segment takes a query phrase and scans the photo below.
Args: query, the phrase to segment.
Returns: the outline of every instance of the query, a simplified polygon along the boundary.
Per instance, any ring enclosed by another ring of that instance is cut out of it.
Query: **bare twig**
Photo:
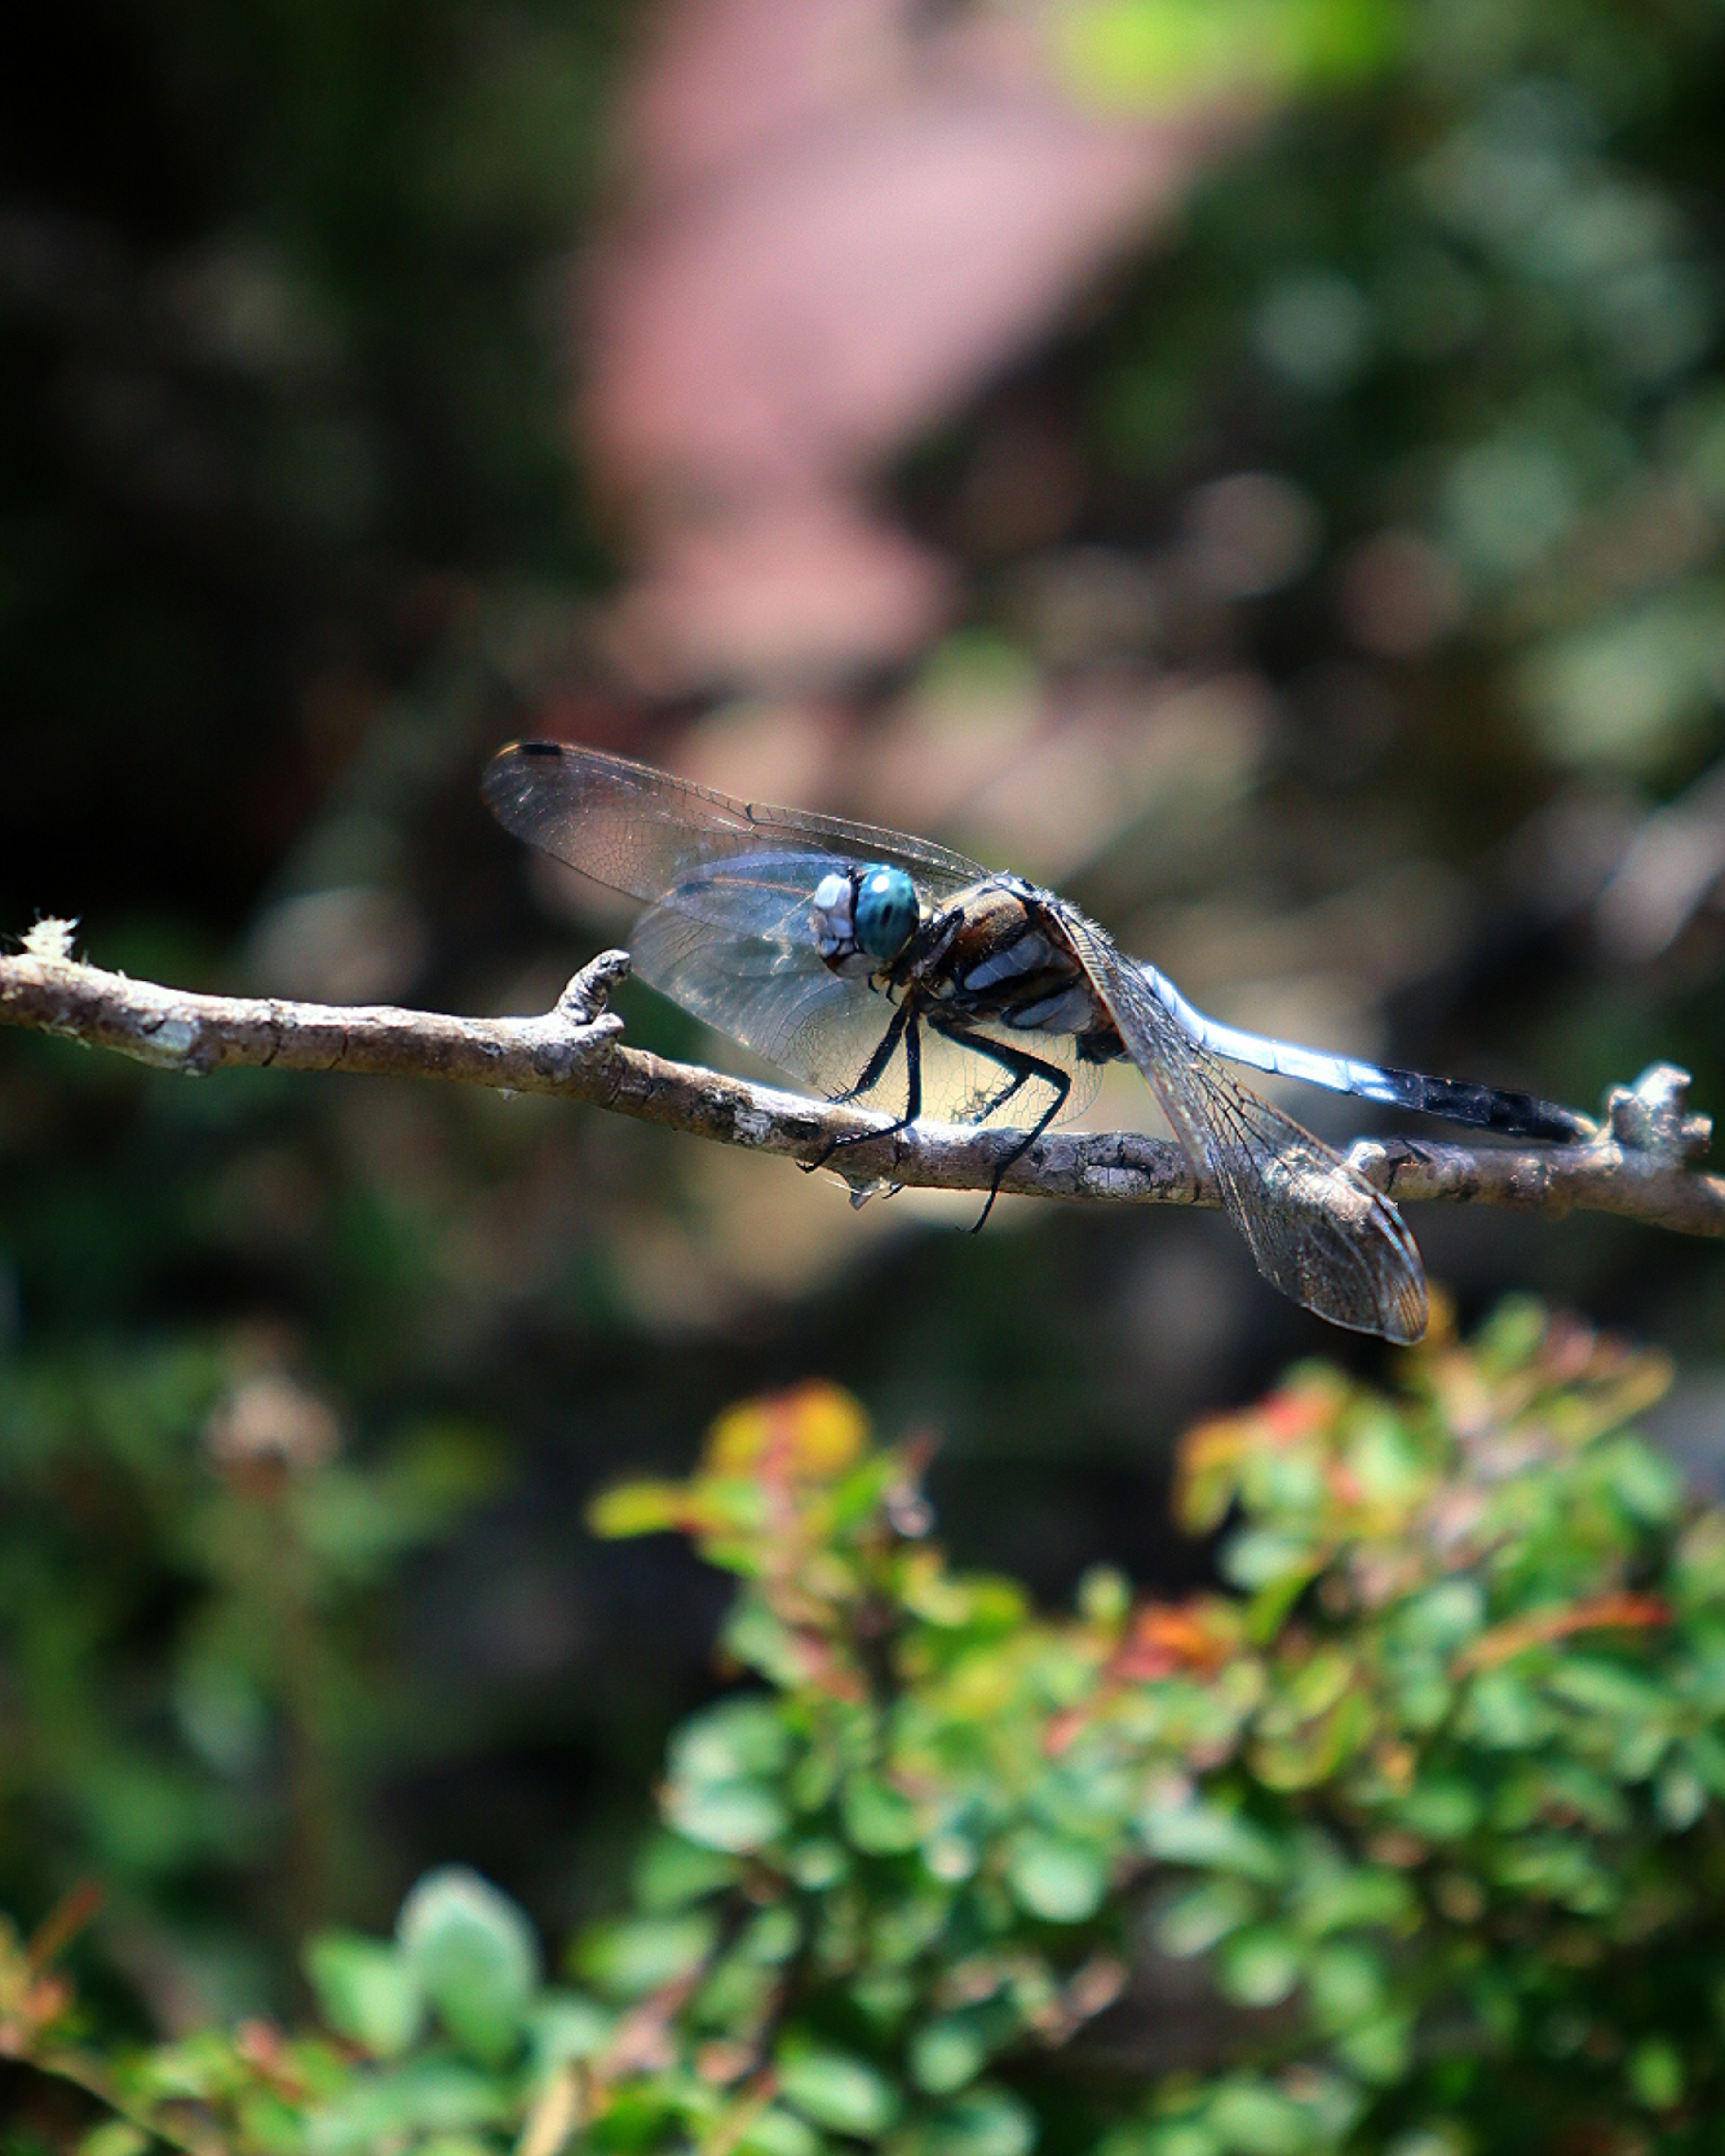
[[[609,989],[628,973],[626,952],[606,952],[575,975],[552,1011],[541,1017],[478,1019],[388,1007],[344,1007],[196,994],[132,980],[75,961],[66,923],[40,923],[16,957],[0,957],[0,1023],[51,1033],[192,1077],[240,1066],[446,1079],[508,1091],[553,1093],[711,1139],[809,1162],[838,1137],[855,1141],[839,1158],[856,1195],[895,1185],[987,1191],[1016,1135],[927,1122],[886,1135],[884,1116],[821,1102],[634,1050],[620,1042],[621,1020],[603,1009]],[[1609,1096],[1599,1137],[1582,1145],[1481,1147],[1405,1139],[1358,1141],[1348,1156],[1361,1172],[1394,1199],[1487,1204],[1555,1214],[1578,1208],[1615,1213],[1690,1234],[1725,1235],[1725,1179],[1691,1170],[1687,1159],[1707,1143],[1707,1119],[1686,1112],[1687,1075],[1661,1064]],[[1214,1204],[1177,1143],[1124,1132],[1046,1135],[1007,1169],[1000,1185],[1007,1192],[1112,1204]]]

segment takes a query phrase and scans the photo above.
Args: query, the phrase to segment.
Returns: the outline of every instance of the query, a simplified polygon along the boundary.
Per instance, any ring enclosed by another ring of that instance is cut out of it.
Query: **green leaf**
[[[1298,2156],[1312,2143],[1312,2123],[1304,2107],[1283,2093],[1258,2083],[1242,2081],[1226,2084],[1218,2091],[1208,2106],[1206,2121],[1224,2148],[1240,2156]]]
[[[620,1486],[598,1496],[588,1508],[587,1522],[592,1532],[603,1538],[623,1538],[673,1530],[683,1522],[688,1512],[689,1494],[684,1485],[663,1481],[642,1481]]]
[[[1441,1842],[1459,1840],[1474,1830],[1480,1820],[1482,1802],[1477,1791],[1464,1781],[1435,1779],[1420,1782],[1395,1805],[1395,1817],[1415,1835],[1430,1840]]]
[[[917,2030],[911,2040],[909,2054],[910,2076],[918,2087],[933,2095],[949,2095],[962,2088],[981,2071],[989,2051],[981,2027],[973,2016],[949,2015],[933,2020]]]
[[[303,1966],[324,2022],[333,2030],[378,2058],[393,2058],[408,2051],[418,2034],[425,2016],[425,1994],[415,1968],[398,1947],[344,1930],[328,1930],[314,1937],[305,1949]]]
[[[1249,1922],[1256,1913],[1259,1899],[1248,1885],[1235,1877],[1210,1880],[1174,1899],[1163,1910],[1155,1924],[1155,1938],[1162,1951],[1177,1958],[1188,1958],[1209,1951],[1218,1942]]]
[[[1440,2123],[1414,2126],[1399,2133],[1388,2144],[1386,2156],[1469,2156],[1473,2145],[1472,2137],[1456,2127]]]
[[[1636,2102],[1651,2111],[1667,2111],[1676,2107],[1683,2098],[1685,2079],[1681,2055],[1667,2039],[1656,2038],[1641,2042],[1630,2054],[1626,2065],[1627,2079]]]
[[[687,1722],[673,1738],[670,1752],[670,1785],[666,1801],[667,1817],[687,1841],[727,1854],[756,1851],[785,1830],[789,1822],[788,1808],[768,1780],[783,1771],[790,1757],[791,1738],[777,1708],[766,1700],[747,1697],[728,1701]]]
[[[1455,1577],[1443,1581],[1407,1600],[1395,1615],[1394,1629],[1398,1642],[1408,1646],[1450,1651],[1480,1630],[1486,1617],[1485,1596],[1480,1584],[1471,1578]]]
[[[754,1671],[777,1686],[792,1690],[800,1682],[804,1666],[804,1645],[800,1635],[759,1600],[744,1595],[733,1603],[722,1624],[719,1640],[724,1652],[742,1666]]]
[[[687,1840],[718,1851],[737,1854],[757,1851],[785,1830],[790,1822],[788,1809],[771,1789],[758,1783],[740,1782],[673,1784],[665,1803],[670,1823]]]
[[[857,1777],[846,1783],[839,1802],[845,1833],[855,1846],[870,1854],[897,1854],[916,1846],[922,1834],[916,1808],[898,1790],[873,1777]]]
[[[777,1966],[789,1959],[803,1941],[803,1926],[793,1905],[783,1902],[765,1908],[749,1923],[738,1942],[737,1951],[749,1963],[762,1967]]]
[[[872,1927],[872,1959],[885,1965],[902,1967],[909,1964],[937,1943],[947,1928],[952,1910],[948,1897],[935,1891],[895,1897],[880,1906]]]
[[[768,1700],[750,1697],[726,1701],[686,1722],[674,1735],[670,1747],[669,1764],[672,1778],[681,1782],[722,1784],[771,1777],[784,1770],[791,1753],[791,1736],[778,1709]]]
[[[1237,1873],[1269,1885],[1281,1881],[1288,1860],[1272,1838],[1253,1822],[1215,1805],[1199,1802],[1167,1810],[1151,1810],[1140,1816],[1139,1831],[1150,1853],[1167,1861]]]
[[[1407,2071],[1411,2049],[1412,2025],[1406,2015],[1391,2012],[1338,2035],[1335,2046],[1337,2056],[1363,2080],[1385,2087],[1400,2080]]]
[[[717,1921],[709,1911],[691,1911],[682,1914],[616,1920],[594,1926],[583,1936],[574,1957],[574,1969],[605,1995],[622,2000],[635,1999],[692,1972],[712,1950],[717,1937]]]
[[[1696,1519],[1682,1534],[1675,1555],[1674,1581],[1685,1601],[1695,1608],[1725,1599],[1725,1512],[1712,1508]]]
[[[768,1969],[733,1952],[719,1958],[695,1993],[691,2006],[692,2018],[701,2027],[733,2032],[745,2030],[757,2024],[771,1998],[773,1987]]]
[[[789,1851],[785,1865],[792,1878],[807,1891],[819,1892],[836,1885],[845,1875],[851,1861],[840,1842],[819,1836],[799,1843]]]
[[[1081,1922],[1095,1914],[1107,1888],[1107,1868],[1094,1848],[1054,1835],[1034,1831],[1021,1836],[1009,1861],[1006,1876],[1015,1898],[1029,1913],[1050,1922],[1066,1923]]]
[[[1666,1526],[1676,1518],[1682,1507],[1683,1479],[1671,1462],[1636,1439],[1626,1437],[1604,1449],[1599,1461],[1609,1476],[1611,1490],[1625,1509],[1639,1522],[1650,1526]]]
[[[1303,1535],[1269,1528],[1247,1528],[1237,1532],[1226,1541],[1219,1557],[1219,1568],[1230,1583],[1250,1593],[1290,1581],[1302,1586],[1312,1576],[1319,1561],[1309,1539]]]
[[[891,2083],[871,2066],[851,2055],[832,2051],[811,2049],[783,2059],[779,2070],[780,2092],[784,2101],[817,2126],[865,2138],[874,2139],[889,2129],[897,2118],[898,2097]]]
[[[1314,1936],[1348,1928],[1395,1926],[1411,1916],[1416,1906],[1413,1891],[1403,1874],[1384,1866],[1363,1866],[1319,1871],[1296,1897],[1296,1913],[1302,1928]]]
[[[809,1750],[796,1763],[788,1777],[788,1793],[795,1809],[806,1814],[823,1810],[832,1800],[840,1782],[841,1763],[832,1747]]]
[[[1500,1847],[1491,1860],[1492,1875],[1498,1884],[1530,1897],[1550,1898],[1584,1915],[1599,1915],[1615,1906],[1622,1893],[1622,1878],[1599,1861],[1594,1850],[1579,1835],[1529,1835]]]
[[[822,2144],[816,2132],[803,2119],[776,2103],[754,2114],[737,2147],[748,2156],[818,2156]]]
[[[1172,2121],[1153,2128],[1140,2139],[1112,2133],[1103,2139],[1098,2156],[1220,2156],[1222,2145],[1218,2138],[1197,2119]]]
[[[1298,1943],[1289,1933],[1271,1927],[1257,1927],[1236,1933],[1219,1948],[1217,1958],[1218,1981],[1228,1995],[1243,2005],[1261,2008],[1278,2004],[1291,1994],[1301,1978],[1301,1959]]]
[[[1345,1691],[1313,1720],[1290,1729],[1274,1704],[1260,1718],[1261,1735],[1251,1754],[1255,1773],[1265,1785],[1280,1790],[1310,1788],[1331,1779],[1346,1758],[1358,1752],[1371,1733],[1373,1725],[1370,1697],[1363,1687]],[[1272,1722],[1282,1722],[1281,1734],[1271,1734]]]
[[[848,1998],[879,2033],[889,2034],[899,2030],[916,2001],[916,1988],[911,1978],[901,1969],[878,1969],[860,1974],[846,1987]]]
[[[1682,1832],[1695,1823],[1705,1810],[1707,1800],[1707,1789],[1698,1776],[1684,1766],[1670,1766],[1660,1776],[1655,1789],[1655,1807],[1662,1823],[1674,1832]]]
[[[1543,1742],[1557,1727],[1556,1718],[1548,1704],[1521,1678],[1506,1671],[1493,1671],[1480,1676],[1471,1683],[1457,1720],[1460,1732],[1492,1750],[1528,1749]]]
[[[1316,2020],[1331,2033],[1366,2021],[1381,2011],[1385,1987],[1384,1972],[1378,1958],[1364,1948],[1348,1943],[1327,1946],[1312,1956],[1305,1972],[1308,1995]]]
[[[552,1990],[542,1992],[529,2014],[528,2028],[535,2067],[541,2075],[568,2061],[590,2058],[603,2047],[614,2027],[614,2017],[589,1999],[571,1991]]]
[[[1544,1680],[1547,1690],[1584,1711],[1610,1718],[1656,1721],[1671,1716],[1673,1703],[1661,1688],[1635,1672],[1602,1658],[1572,1653],[1553,1668]]]
[[[1682,1748],[1682,1756],[1709,1792],[1717,1798],[1725,1799],[1725,1741],[1715,1731],[1705,1729],[1693,1732]]]
[[[1384,0],[1086,0],[1060,14],[1060,51],[1078,93],[1132,110],[1152,111],[1230,95],[1257,95],[1296,82],[1352,79],[1382,66],[1395,42],[1397,16]]]
[[[626,2082],[617,2087],[605,2111],[603,2138],[595,2134],[594,2142],[608,2151],[628,2152],[633,2156],[671,2143],[687,2124],[686,2107],[662,2076],[649,2076]],[[385,2156],[385,2152],[375,2152],[375,2156]]]
[[[646,1912],[658,1913],[683,1907],[733,1882],[740,1867],[724,1852],[695,1844],[675,1834],[660,1833],[649,1841],[635,1866],[634,1882],[636,1902]]]
[[[502,2122],[511,2110],[511,2100],[490,2077],[446,2060],[418,2060],[401,2067],[357,2082],[316,2115],[308,2141],[316,2156],[371,2156],[382,2146],[401,2143],[408,2136],[446,2134]]]
[[[961,1883],[973,1876],[980,1865],[982,1853],[973,1837],[949,1830],[931,1835],[922,1847],[922,1861],[930,1873],[946,1885]]]
[[[999,2086],[982,2083],[922,2120],[904,2138],[914,2156],[1028,2156],[1039,2138],[1036,2116],[1021,2099]]]
[[[111,2118],[94,2128],[77,2144],[77,2156],[142,2156],[151,2145],[151,2137],[126,2119]],[[21,2150],[29,2145],[21,2140],[18,2145]]]
[[[501,2062],[516,2048],[540,1978],[539,1949],[531,1926],[518,1907],[475,1873],[463,1867],[446,1867],[426,1876],[410,1892],[398,1918],[398,1939],[422,1988],[452,2038],[473,2056],[490,2063]]]

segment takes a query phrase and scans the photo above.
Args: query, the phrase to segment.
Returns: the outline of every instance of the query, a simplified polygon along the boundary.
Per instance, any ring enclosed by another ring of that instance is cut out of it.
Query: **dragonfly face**
[[[1326,1146],[1239,1082],[1191,1030],[1189,1010],[1160,976],[1122,957],[1102,930],[1058,896],[907,834],[819,815],[738,802],[620,757],[557,743],[523,742],[502,751],[487,769],[485,794],[506,828],[587,875],[643,902],[630,948],[642,978],[831,1100],[903,1102],[891,1131],[932,1111],[985,1122],[1017,1104],[1028,1120],[995,1179],[1077,1098],[1101,1062],[1128,1055],[1151,1085],[1194,1166],[1214,1187],[1266,1279],[1332,1322],[1405,1342],[1423,1333],[1427,1301],[1420,1255],[1394,1207]]]
[[[854,968],[859,957],[885,963],[897,958],[913,936],[922,918],[922,908],[914,884],[905,870],[886,864],[872,864],[845,873],[834,872],[823,878],[812,895],[812,930],[822,957],[836,969]]]

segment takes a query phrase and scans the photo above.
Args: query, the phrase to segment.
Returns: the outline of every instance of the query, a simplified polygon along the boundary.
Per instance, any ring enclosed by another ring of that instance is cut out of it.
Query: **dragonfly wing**
[[[726,893],[722,875],[713,875],[705,889],[691,893],[680,886],[679,901],[649,908],[631,932],[630,950],[635,974],[684,1009],[827,1098],[854,1087],[892,1019],[894,1008],[862,978],[839,976],[824,964],[807,930],[799,940],[774,935],[759,920],[752,891]],[[741,900],[731,921],[725,919],[727,895]],[[896,1079],[902,1106],[902,1072]],[[886,1104],[871,1093],[868,1105]]]
[[[1214,1179],[1223,1204],[1245,1239],[1260,1273],[1296,1302],[1340,1326],[1408,1343],[1423,1337],[1427,1318],[1426,1285],[1419,1250],[1394,1206],[1320,1140],[1233,1077],[1224,1064],[1182,1028],[1144,977],[1095,925],[1069,912],[1063,917],[1072,942],[1132,1055],[1156,1092],[1189,1156]]]
[[[903,867],[924,894],[939,904],[987,873],[963,857],[913,836],[844,819],[737,800],[619,756],[562,743],[530,741],[509,746],[491,760],[482,781],[485,798],[506,829],[596,880],[649,904],[669,902],[667,895],[696,868],[751,855],[822,855],[835,867],[880,861]]]

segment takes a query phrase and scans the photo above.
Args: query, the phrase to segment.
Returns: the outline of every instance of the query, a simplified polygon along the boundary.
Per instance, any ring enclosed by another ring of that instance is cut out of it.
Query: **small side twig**
[[[809,1163],[843,1137],[845,1175],[857,1199],[890,1185],[986,1192],[1019,1141],[1013,1132],[923,1122],[892,1132],[882,1114],[819,1101],[634,1049],[621,1042],[622,1021],[604,1008],[609,991],[629,971],[626,952],[603,952],[574,976],[552,1010],[542,1016],[480,1019],[385,1006],[350,1007],[194,993],[135,980],[77,961],[66,923],[43,922],[16,956],[0,957],[0,1023],[59,1035],[190,1077],[248,1066],[434,1079],[575,1099],[692,1135]],[[1486,1204],[1558,1214],[1574,1208],[1610,1212],[1692,1235],[1725,1235],[1725,1180],[1688,1166],[1709,1137],[1707,1120],[1686,1110],[1687,1075],[1661,1064],[1610,1096],[1599,1137],[1578,1146],[1478,1147],[1402,1139],[1358,1141],[1348,1157],[1363,1173],[1395,1199]],[[1134,1133],[1049,1133],[1008,1167],[999,1185],[1004,1192],[1103,1204],[1213,1205],[1218,1202],[1175,1142]]]

